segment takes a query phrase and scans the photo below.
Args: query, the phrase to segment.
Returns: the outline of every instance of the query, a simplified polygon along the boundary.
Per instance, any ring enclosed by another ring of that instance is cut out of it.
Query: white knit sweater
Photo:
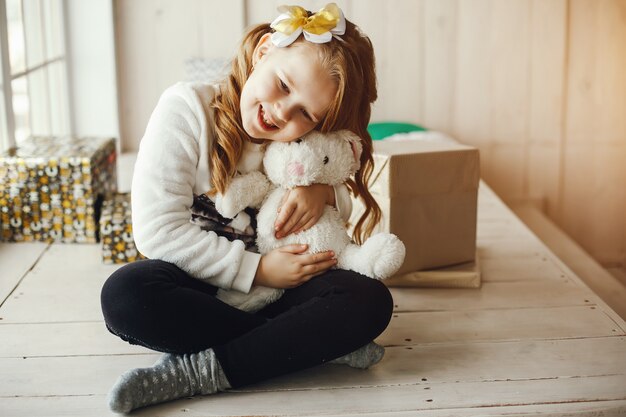
[[[243,241],[231,241],[212,232],[203,231],[199,226],[191,223],[190,208],[193,202],[193,194],[204,194],[211,189],[208,158],[210,147],[214,141],[213,110],[208,106],[218,87],[200,83],[178,83],[164,92],[150,118],[144,136],[141,141],[132,181],[132,218],[134,239],[139,251],[149,258],[163,260],[174,264],[194,277],[226,290],[233,289],[246,293],[250,290],[261,255],[244,250]],[[262,169],[262,147],[248,142],[237,167],[241,173]],[[352,206],[347,187],[339,186],[335,188],[336,205],[343,219],[348,220]]]

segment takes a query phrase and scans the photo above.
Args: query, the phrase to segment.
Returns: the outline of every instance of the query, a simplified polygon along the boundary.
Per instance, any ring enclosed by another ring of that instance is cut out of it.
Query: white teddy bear
[[[327,205],[319,221],[311,228],[279,239],[275,238],[274,224],[284,195],[290,188],[315,184],[340,185],[358,170],[362,148],[359,137],[347,130],[323,134],[314,130],[301,139],[291,142],[272,142],[267,148],[263,161],[264,171],[274,187],[263,201],[257,217],[257,245],[260,253],[265,254],[276,248],[291,244],[308,244],[308,254],[333,250],[337,258],[337,268],[351,270],[375,279],[384,279],[393,275],[402,265],[405,255],[405,246],[394,234],[380,233],[372,236],[361,246],[352,243],[343,221],[335,208]],[[248,294],[233,290],[218,290],[217,298],[244,311],[255,312],[279,298],[285,290],[258,286],[253,286]],[[240,210],[258,200],[258,192],[248,192],[255,188],[252,183],[231,183],[226,193],[221,198],[219,208],[225,206]],[[255,189],[267,189],[265,180],[258,176],[259,186]]]

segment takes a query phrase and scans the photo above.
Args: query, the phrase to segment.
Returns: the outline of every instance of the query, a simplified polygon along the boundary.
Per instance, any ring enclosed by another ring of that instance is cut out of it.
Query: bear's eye
[[[323,162],[325,164],[326,164],[330,161],[329,160],[328,156],[325,156]]]
[[[296,140],[295,139],[295,143],[299,143],[298,144],[302,142],[302,139],[300,138]]]

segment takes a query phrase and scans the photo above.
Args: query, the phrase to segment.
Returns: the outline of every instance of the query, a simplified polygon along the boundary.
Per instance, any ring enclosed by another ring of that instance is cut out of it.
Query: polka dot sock
[[[108,396],[108,403],[111,410],[118,413],[127,413],[136,408],[200,394],[204,395],[216,393],[231,387],[212,349],[208,349],[197,353],[180,355],[174,354],[164,354],[152,367],[132,369],[121,375],[111,390]]]
[[[344,364],[354,368],[365,369],[378,363],[383,357],[385,353],[385,348],[373,342],[371,342],[357,350],[327,363],[334,364]]]

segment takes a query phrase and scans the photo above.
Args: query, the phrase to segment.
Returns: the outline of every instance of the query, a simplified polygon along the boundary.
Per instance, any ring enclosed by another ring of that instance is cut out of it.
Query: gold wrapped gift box
[[[102,250],[103,262],[107,264],[133,262],[140,259],[146,259],[143,255],[137,251],[134,241],[132,230],[131,193],[118,193],[112,198],[104,202],[100,222],[100,234],[102,245]]]
[[[44,241],[94,243],[98,240],[98,219],[102,201],[117,190],[116,153],[115,140],[111,138],[41,137],[30,137],[18,146],[0,154],[0,221],[1,227],[0,240],[13,242],[30,241]]]
[[[397,274],[388,281],[388,285],[476,287],[480,285],[480,272],[475,261],[476,249],[477,198],[479,179],[479,154],[477,149],[448,140],[422,140],[414,139],[374,141],[375,168],[370,181],[370,190],[382,210],[382,220],[374,231],[395,233],[406,245],[406,256],[404,264]],[[350,223],[354,225],[363,212],[363,204],[354,198]]]

